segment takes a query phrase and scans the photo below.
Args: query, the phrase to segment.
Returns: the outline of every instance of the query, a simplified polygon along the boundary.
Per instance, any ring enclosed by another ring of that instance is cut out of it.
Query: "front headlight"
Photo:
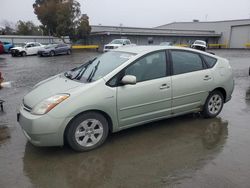
[[[35,106],[32,110],[31,113],[35,115],[42,115],[47,113],[51,110],[56,106],[65,100],[71,95],[68,94],[58,94],[42,101],[36,105]]]

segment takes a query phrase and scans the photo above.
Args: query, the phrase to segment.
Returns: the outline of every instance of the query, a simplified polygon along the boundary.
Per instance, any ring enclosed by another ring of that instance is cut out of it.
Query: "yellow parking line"
[[[72,45],[72,49],[97,49],[100,47],[97,45]]]

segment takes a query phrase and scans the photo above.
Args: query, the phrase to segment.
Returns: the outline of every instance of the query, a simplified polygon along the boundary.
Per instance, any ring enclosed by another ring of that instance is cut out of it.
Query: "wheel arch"
[[[111,117],[105,112],[100,110],[92,109],[94,110],[89,110],[83,111],[74,116],[68,123],[65,128],[63,133],[64,145],[66,141],[66,135],[67,129],[68,129],[70,124],[78,117],[85,113],[91,112],[95,112],[100,114],[104,116],[107,120],[108,121],[109,133],[112,133],[113,131],[113,123]]]
[[[226,90],[225,89],[221,87],[218,87],[216,88],[212,91],[210,93],[214,91],[218,91],[221,92],[222,96],[223,94],[224,103],[226,101],[227,95]]]

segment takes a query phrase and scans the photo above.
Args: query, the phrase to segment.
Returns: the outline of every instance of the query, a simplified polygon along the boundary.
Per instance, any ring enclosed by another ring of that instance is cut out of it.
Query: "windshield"
[[[46,44],[45,49],[54,48],[58,45],[56,44],[50,44],[48,45],[47,46]]]
[[[117,39],[115,40],[114,40],[109,44],[123,44],[123,40]]]
[[[64,73],[65,77],[66,77],[73,80],[77,80],[84,83],[88,82],[92,82],[97,80],[103,77],[125,62],[135,55],[135,54],[123,52],[108,52],[86,63],[79,67],[75,68],[70,71]]]
[[[206,43],[202,41],[195,41],[194,45],[195,44],[202,45],[206,45]]]

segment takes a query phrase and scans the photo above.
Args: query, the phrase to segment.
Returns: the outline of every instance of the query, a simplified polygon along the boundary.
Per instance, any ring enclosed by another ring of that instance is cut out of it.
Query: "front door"
[[[134,85],[129,85],[121,86],[117,87],[117,110],[119,122],[120,126],[131,126],[142,123],[168,116],[171,114],[171,78],[167,76],[167,70],[166,55],[165,51],[160,51],[147,55],[133,63],[128,67],[124,71],[124,75],[134,75],[137,79],[137,83]]]

